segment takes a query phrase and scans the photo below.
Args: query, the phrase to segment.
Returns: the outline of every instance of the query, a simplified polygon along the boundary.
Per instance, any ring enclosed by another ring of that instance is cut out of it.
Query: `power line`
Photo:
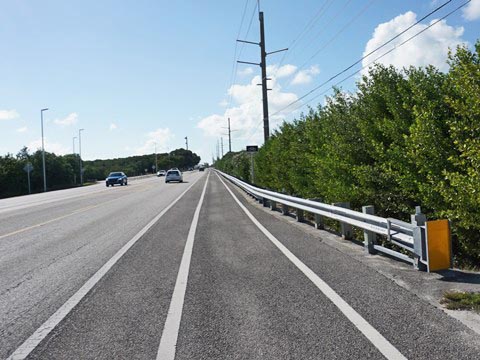
[[[346,72],[361,62],[366,58],[384,47],[396,39],[421,22],[433,14],[437,12],[448,4],[454,0],[448,0],[448,1],[436,8],[416,22],[405,29],[387,41],[359,59],[349,66],[314,88],[299,98],[272,114],[273,116],[279,113],[305,98],[317,90]],[[466,4],[472,0],[469,0]]]
[[[238,42],[235,41],[235,46],[234,55],[231,74],[230,79],[230,83],[227,89],[229,89],[233,84],[236,80],[237,64],[237,60]],[[240,35],[248,6],[250,0],[246,0],[244,8],[240,25],[237,34],[237,40]],[[250,20],[250,24],[248,28],[247,33],[248,33],[251,26],[251,24],[255,11],[254,9],[254,13],[252,15],[252,19]],[[230,107],[231,101],[231,94],[229,98],[228,107],[226,108]],[[240,53],[243,49],[243,43],[242,46],[240,50]],[[241,54],[238,54],[238,58],[241,55]]]
[[[233,61],[231,74],[230,79],[230,87],[233,81],[234,77],[235,70],[237,65],[236,60],[237,60],[237,56],[238,42],[235,42],[235,47]],[[242,29],[245,16],[249,1],[250,0],[246,0],[239,28],[237,34],[237,39],[240,35],[241,29]]]
[[[435,25],[453,14],[468,4],[472,0],[468,0],[442,17],[436,20],[426,27],[404,41],[397,45],[396,45],[389,50],[373,60],[358,70],[352,73],[326,90],[321,93],[316,95],[306,102],[295,108],[290,113],[299,109],[308,104],[319,97],[325,94],[334,88],[357,74],[362,71],[368,68],[382,58],[396,50],[408,42],[412,40],[426,31]]]
[[[309,58],[299,67],[298,71],[302,70],[309,62],[313,59],[323,50],[335,40],[337,39],[339,35],[343,32],[356,20],[364,13],[365,13],[368,8],[372,5],[375,0],[371,0],[355,15],[339,30],[326,42]],[[322,31],[321,31],[314,37],[318,37],[321,33]],[[322,29],[323,30],[327,27]]]
[[[333,2],[333,0],[325,0],[322,4],[318,10],[315,14],[309,21],[298,35],[294,39],[289,45],[288,47],[290,50],[289,52],[285,52],[279,62],[278,69],[280,68],[288,54],[292,52],[295,47],[300,43],[302,37],[303,38],[314,25],[326,12],[330,6]]]
[[[339,10],[332,16],[330,16],[328,20],[315,35],[315,36],[311,37],[311,41],[307,42],[303,47],[299,55],[303,54],[308,47],[308,45],[312,43],[314,40],[319,38],[320,34],[322,34],[330,25],[333,21],[337,19],[340,14],[344,13],[345,8],[353,1],[351,0],[347,0]],[[297,56],[299,56],[298,53]]]

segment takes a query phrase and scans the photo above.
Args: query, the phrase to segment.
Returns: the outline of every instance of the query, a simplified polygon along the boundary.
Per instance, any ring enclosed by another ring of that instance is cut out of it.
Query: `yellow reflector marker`
[[[452,256],[451,253],[451,239],[449,221],[447,220],[426,221],[426,231],[428,255],[428,271],[446,270],[452,266],[451,261]]]

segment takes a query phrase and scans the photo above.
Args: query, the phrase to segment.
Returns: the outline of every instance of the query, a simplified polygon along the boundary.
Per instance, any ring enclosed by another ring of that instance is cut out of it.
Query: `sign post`
[[[251,166],[251,182],[253,185],[255,181],[254,164],[254,155],[257,151],[258,153],[258,146],[256,145],[247,145],[246,147],[246,151],[250,154]]]
[[[30,177],[30,173],[33,169],[33,165],[29,162],[28,162],[23,169],[26,173],[27,171],[28,185],[28,191],[30,195],[31,193],[31,186]]]

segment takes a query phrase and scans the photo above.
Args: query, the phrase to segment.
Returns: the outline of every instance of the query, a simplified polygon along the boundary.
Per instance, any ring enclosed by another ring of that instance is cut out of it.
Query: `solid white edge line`
[[[217,173],[216,174],[225,187],[240,207],[252,221],[273,244],[310,280],[347,318],[387,359],[405,360],[408,359],[358,313],[339,295],[315,273],[289,250],[264,227],[249,211],[238,199]]]
[[[167,316],[164,326],[156,358],[158,360],[174,360],[176,351],[176,347],[182,314],[192,254],[195,235],[201,209],[206,191],[210,173],[208,173],[201,197],[195,211],[188,235],[179,269],[175,286],[172,296]]]
[[[21,345],[6,359],[9,360],[18,360],[25,359],[39,344],[70,312],[87,294],[102,278],[115,264],[142,236],[170,209],[204,176],[201,176],[196,180],[172,202],[157,215],[116,253],[73,295],[47,320]]]

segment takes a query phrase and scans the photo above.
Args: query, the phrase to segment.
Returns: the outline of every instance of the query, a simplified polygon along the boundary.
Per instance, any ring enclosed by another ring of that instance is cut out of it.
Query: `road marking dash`
[[[179,331],[183,308],[193,248],[194,240],[200,212],[206,191],[210,174],[209,172],[199,201],[196,208],[189,231],[178,273],[175,286],[161,338],[156,360],[174,360],[175,356],[177,339]]]

